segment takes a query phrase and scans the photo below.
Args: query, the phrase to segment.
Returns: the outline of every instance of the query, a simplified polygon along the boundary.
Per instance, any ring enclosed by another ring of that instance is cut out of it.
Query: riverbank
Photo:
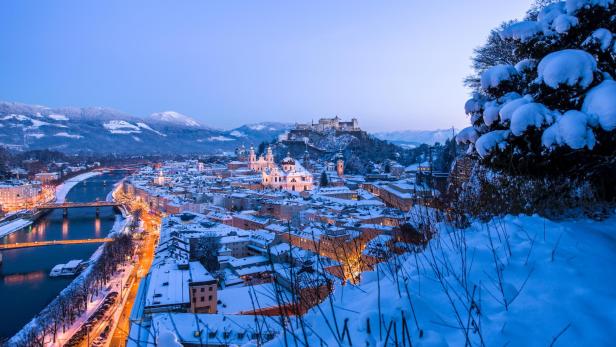
[[[46,336],[48,346],[59,346],[61,341],[67,341],[77,330],[83,323],[100,305],[105,297],[114,289],[118,289],[125,285],[129,278],[123,274],[132,272],[132,265],[126,265],[120,269],[110,281],[108,286],[90,299],[90,303],[88,309],[79,317],[63,332],[59,332],[56,338],[57,342],[52,344],[50,336]],[[101,244],[91,256],[89,259],[89,265],[60,292],[41,312],[43,312],[54,305],[57,305],[59,298],[72,290],[74,290],[84,283],[102,254],[105,244]],[[128,227],[132,222],[132,217],[125,218],[120,215],[116,215],[116,219],[111,229],[108,234],[108,237],[122,233],[128,233]],[[38,321],[40,313],[28,323],[7,342],[10,344],[18,344],[20,340],[24,338],[28,331],[34,330],[33,328],[41,325]]]
[[[24,219],[20,218],[9,222],[5,224],[0,226],[0,239],[16,231],[20,230],[29,226],[33,224],[32,220]]]
[[[103,174],[100,172],[95,171],[91,171],[76,176],[69,179],[65,181],[56,187],[56,202],[60,203],[65,202],[66,197],[70,190],[79,183],[89,178]]]
[[[0,297],[4,297],[3,304],[4,313],[0,314],[0,341],[4,338],[9,338],[17,333],[55,299],[76,278],[50,278],[48,274],[53,265],[67,262],[73,259],[90,259],[100,245],[92,244],[64,245],[14,250],[4,252],[4,265],[0,270]],[[126,222],[110,208],[100,208],[100,215],[95,215],[94,208],[73,209],[69,216],[63,216],[61,210],[50,211],[33,225],[30,230],[22,230],[8,236],[5,242],[30,242],[54,240],[99,238],[104,237],[109,232],[118,233]],[[65,200],[74,202],[104,200],[112,189],[113,183],[121,180],[124,175],[115,173],[89,173],[88,175],[70,179],[72,188],[68,194],[60,192],[59,196],[65,195]],[[18,297],[24,298],[24,302],[15,302],[5,298]],[[77,184],[87,177],[89,177],[85,183]],[[65,184],[64,190],[68,190]]]

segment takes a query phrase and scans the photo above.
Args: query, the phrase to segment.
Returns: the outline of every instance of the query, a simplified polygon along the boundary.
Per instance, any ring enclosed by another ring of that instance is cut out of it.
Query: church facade
[[[271,146],[268,146],[265,157],[262,155],[257,159],[253,146],[251,146],[249,151],[248,166],[249,169],[256,172],[262,172],[268,169],[272,169],[276,167],[276,165],[274,161],[274,157],[272,151]]]
[[[283,190],[299,192],[313,190],[313,175],[294,159],[289,156],[285,157],[281,162],[281,167],[275,164],[272,152],[271,147],[268,147],[265,157],[261,155],[258,160],[251,146],[249,154],[249,161],[248,165],[250,169],[256,172],[260,172],[262,176],[262,186],[277,190]]]

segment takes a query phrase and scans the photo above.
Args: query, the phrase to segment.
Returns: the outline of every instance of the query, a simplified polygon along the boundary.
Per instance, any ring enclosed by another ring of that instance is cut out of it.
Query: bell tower
[[[344,173],[344,159],[342,153],[343,152],[339,152],[337,156],[336,169],[337,173],[339,177],[343,177]]]
[[[255,162],[256,160],[256,156],[255,151],[253,146],[251,144],[249,152],[249,162]]]
[[[265,158],[268,163],[273,163],[274,161],[271,145],[270,144],[267,148],[266,157],[267,158]]]

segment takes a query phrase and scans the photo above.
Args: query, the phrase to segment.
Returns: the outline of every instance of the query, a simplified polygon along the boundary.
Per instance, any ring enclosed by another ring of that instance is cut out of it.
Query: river
[[[0,340],[12,336],[18,331],[56,297],[58,293],[72,281],[73,277],[50,278],[49,273],[54,265],[67,262],[72,259],[88,259],[101,244],[79,244],[77,245],[62,245],[2,251],[4,260],[0,268]],[[41,218],[29,228],[19,231],[0,239],[0,243],[30,242],[34,241],[93,238],[104,237],[111,229],[115,220],[115,213],[112,207],[100,208],[100,216],[96,217],[95,208],[86,208],[70,209],[67,218],[63,218],[63,210],[55,210]],[[66,199],[73,202],[103,200],[113,188],[114,184],[123,177],[123,173],[114,172],[92,177],[81,182],[71,189]]]

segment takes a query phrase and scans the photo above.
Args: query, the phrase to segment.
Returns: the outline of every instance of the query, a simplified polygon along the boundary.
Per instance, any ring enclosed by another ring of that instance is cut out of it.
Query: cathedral
[[[262,185],[269,188],[281,190],[296,191],[298,192],[312,190],[313,186],[313,177],[311,173],[307,171],[304,167],[288,155],[281,162],[281,167],[277,166],[274,161],[271,147],[267,147],[266,157],[261,156],[257,159],[252,146],[249,153],[249,168],[254,171],[261,172],[262,178]]]
[[[253,145],[251,146],[249,151],[248,166],[249,169],[258,172],[262,172],[268,169],[272,169],[276,167],[272,151],[271,146],[268,146],[265,158],[262,154],[257,160]]]

